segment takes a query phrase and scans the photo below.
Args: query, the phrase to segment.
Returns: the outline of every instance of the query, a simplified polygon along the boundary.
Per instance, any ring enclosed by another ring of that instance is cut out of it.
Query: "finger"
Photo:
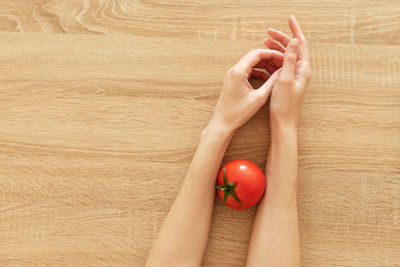
[[[274,56],[276,57],[273,57],[268,61],[272,64],[278,67],[282,67],[284,58],[284,53],[280,52],[279,52],[281,54]]]
[[[292,39],[289,43],[287,47],[286,52],[284,56],[284,61],[282,69],[282,71],[279,78],[281,82],[290,83],[294,82],[294,72],[297,59],[298,41],[297,39]]]
[[[251,74],[251,78],[257,78],[261,79],[265,81],[268,80],[269,76],[264,72],[259,70],[253,69]]]
[[[255,97],[259,97],[263,99],[263,102],[266,102],[271,93],[272,89],[274,85],[278,79],[280,73],[282,69],[278,69],[275,73],[270,76],[268,80],[256,90],[253,91],[253,93],[257,96]]]
[[[269,39],[265,39],[264,41],[264,45],[268,48],[270,49],[279,51],[283,53],[285,52],[285,48],[284,48],[279,44]]]
[[[275,40],[279,42],[285,47],[287,46],[289,42],[292,38],[287,35],[284,33],[280,31],[270,28],[268,28],[267,31],[268,35]]]
[[[268,61],[269,60],[262,60],[258,62],[254,67],[255,68],[260,68],[265,69],[266,65]]]
[[[273,74],[279,67],[274,66],[274,65],[269,62],[267,62],[265,66],[265,69],[271,74]]]
[[[278,65],[272,63],[271,61],[267,60],[262,60],[259,62],[254,66],[255,68],[259,68],[267,70],[269,72],[273,72],[277,69],[282,66],[283,60],[283,56],[282,54],[282,59],[279,63]]]
[[[237,69],[241,72],[245,73],[248,77],[251,73],[252,69],[256,64],[262,60],[270,60],[275,62],[279,64],[282,60],[283,55],[281,52],[273,50],[267,49],[254,49],[244,56],[236,65]]]
[[[298,53],[299,59],[309,60],[309,55],[308,51],[307,42],[304,35],[302,30],[296,19],[292,14],[289,19],[289,25],[294,38],[296,38],[299,40],[299,44]]]

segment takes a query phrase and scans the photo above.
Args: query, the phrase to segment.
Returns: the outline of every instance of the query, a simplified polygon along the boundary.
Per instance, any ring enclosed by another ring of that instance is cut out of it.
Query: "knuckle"
[[[255,57],[259,60],[261,56],[262,50],[263,49],[253,49],[254,52],[253,53]]]
[[[234,66],[228,70],[228,74],[231,76],[236,77],[241,75],[241,71],[239,70],[237,66]]]

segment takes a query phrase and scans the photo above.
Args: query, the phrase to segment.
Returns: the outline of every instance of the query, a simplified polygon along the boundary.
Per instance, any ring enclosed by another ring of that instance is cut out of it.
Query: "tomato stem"
[[[225,168],[223,168],[223,185],[218,185],[217,184],[216,189],[220,190],[224,192],[224,203],[226,203],[226,198],[227,200],[228,196],[231,196],[244,208],[242,204],[234,191],[235,186],[236,186],[234,182],[228,183],[226,179]]]

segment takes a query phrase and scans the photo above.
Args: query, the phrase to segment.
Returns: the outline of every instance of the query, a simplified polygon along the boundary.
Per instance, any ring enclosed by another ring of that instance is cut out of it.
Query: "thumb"
[[[270,95],[272,91],[272,89],[274,85],[278,79],[279,76],[282,68],[281,68],[277,70],[268,78],[268,80],[256,90],[254,92],[258,94],[262,97],[265,98],[265,102],[267,99]]]

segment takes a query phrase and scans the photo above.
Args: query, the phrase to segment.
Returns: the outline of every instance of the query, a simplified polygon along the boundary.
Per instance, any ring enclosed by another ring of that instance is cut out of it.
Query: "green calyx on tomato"
[[[223,170],[223,181],[224,185],[218,185],[217,184],[216,189],[222,190],[224,193],[224,203],[225,203],[228,196],[232,196],[243,208],[243,206],[234,191],[235,186],[236,186],[234,182],[228,183],[226,179],[225,171],[225,167]]]

